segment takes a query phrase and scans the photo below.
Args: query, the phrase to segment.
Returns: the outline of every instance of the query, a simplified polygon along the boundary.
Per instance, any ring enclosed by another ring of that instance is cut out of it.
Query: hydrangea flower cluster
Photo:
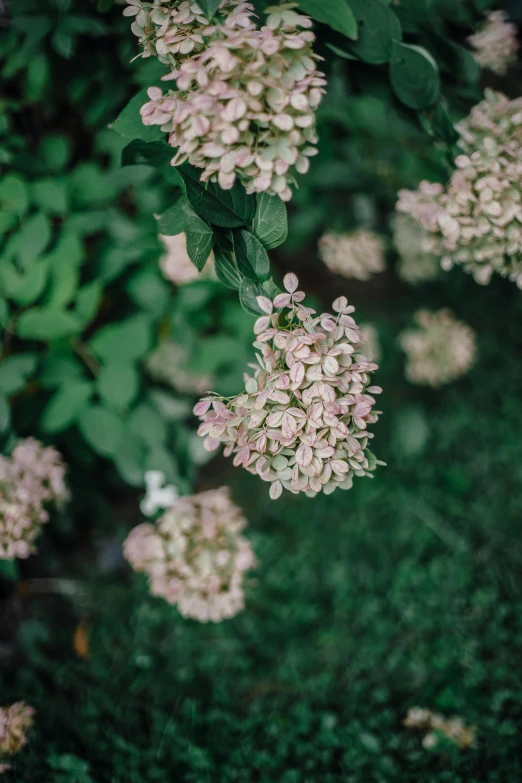
[[[476,733],[475,726],[466,726],[462,718],[458,717],[447,718],[426,708],[415,707],[410,708],[403,723],[404,726],[426,732],[422,744],[427,749],[433,749],[438,745],[441,737],[445,738],[461,749],[465,749],[474,745]]]
[[[354,278],[361,281],[367,281],[374,274],[384,271],[385,265],[385,245],[383,239],[374,233],[365,229],[359,229],[352,233],[342,233],[328,232],[319,239],[319,256],[330,270],[347,278]]]
[[[449,383],[467,372],[475,359],[476,351],[476,341],[474,332],[470,327],[456,319],[450,310],[444,309],[434,312],[420,310],[415,313],[416,328],[403,332],[400,337],[400,343],[407,356],[406,376],[411,383],[436,387]]]
[[[473,50],[474,58],[482,68],[487,68],[497,75],[502,76],[506,74],[509,67],[515,63],[519,44],[517,37],[517,26],[509,21],[507,15],[504,11],[493,11],[487,15],[486,19],[477,32],[469,36],[467,40]]]
[[[294,493],[304,492],[310,497],[321,491],[329,494],[337,488],[350,489],[354,476],[369,476],[379,463],[367,448],[370,434],[366,428],[378,420],[373,394],[381,393],[380,387],[369,386],[371,373],[378,367],[361,352],[361,334],[351,314],[354,310],[342,296],[333,303],[334,315],[326,313],[314,318],[315,311],[303,305],[304,293],[297,290],[298,282],[296,275],[288,274],[284,280],[285,293],[277,295],[272,302],[268,297],[257,297],[258,305],[266,314],[257,320],[254,327],[258,364],[252,377],[245,374],[245,391],[234,398],[227,399],[214,395],[203,398],[194,408],[194,413],[203,420],[197,432],[206,438],[205,447],[210,451],[225,443],[225,457],[234,454],[234,465],[243,467],[270,483],[270,498],[277,499],[285,488]]]
[[[183,232],[174,236],[158,235],[167,252],[160,259],[160,267],[164,277],[176,285],[180,286],[198,279],[203,276],[212,274],[214,257],[212,251],[202,272],[199,272],[190,259],[187,251],[186,242],[186,234]]]
[[[456,126],[460,134],[459,144],[465,154],[458,155],[455,161],[456,167],[446,188],[439,184],[421,183],[417,191],[400,191],[397,209],[410,215],[438,240],[442,267],[447,270],[459,264],[479,283],[488,284],[494,271],[515,282],[522,288],[522,98],[510,101],[505,95],[488,90],[484,100],[472,109],[470,115]]]
[[[8,706],[0,707],[0,756],[5,755],[13,755],[19,752],[27,742],[27,733],[32,726],[35,710],[23,702],[17,702]]]
[[[48,520],[48,513],[44,506],[50,503],[60,504],[68,499],[68,492],[64,480],[66,468],[58,451],[51,447],[45,447],[33,438],[28,438],[18,443],[10,457],[0,456],[0,559],[27,558],[34,550],[34,542],[39,534],[41,526]]]
[[[210,621],[217,622],[235,615],[245,607],[243,585],[245,573],[256,563],[249,543],[240,533],[247,524],[240,510],[231,500],[229,487],[222,487],[218,489],[178,498],[154,524],[142,524],[133,529],[124,543],[124,553],[134,570],[144,572],[149,577],[151,593],[177,606],[182,615],[204,622]]]
[[[185,59],[165,79],[174,79],[178,90],[165,93],[153,86],[148,92],[150,101],[140,109],[144,125],[158,125],[169,134],[169,144],[178,149],[171,162],[175,166],[187,161],[202,170],[201,181],[217,181],[222,189],[231,189],[237,177],[249,193],[264,192],[279,195],[285,202],[291,198],[290,184],[294,182],[293,170],[304,174],[309,168],[309,157],[316,154],[315,112],[321,99],[326,82],[316,66],[319,57],[313,51],[314,34],[308,28],[312,26],[310,18],[295,12],[293,3],[266,9],[267,25],[258,30],[253,21],[246,25],[250,11],[243,11],[241,26],[229,24],[231,17],[218,29],[199,54]]]
[[[189,355],[186,348],[170,340],[163,340],[158,346],[147,358],[145,367],[152,378],[167,384],[177,392],[184,395],[197,394],[203,394],[212,387],[213,379],[212,375],[195,373],[188,366]]]
[[[135,17],[131,27],[143,48],[143,57],[155,56],[165,65],[176,67],[184,60],[203,51],[213,38],[219,37],[223,28],[234,29],[250,29],[254,26],[251,17],[253,5],[235,0],[222,0],[210,24],[198,3],[190,0],[157,0],[150,2],[143,0],[127,0],[128,7],[124,9],[123,16]]]
[[[398,274],[401,279],[413,285],[433,280],[440,274],[441,268],[438,253],[440,249],[438,240],[421,225],[406,214],[396,214],[392,223],[393,233],[393,242],[399,255]]]

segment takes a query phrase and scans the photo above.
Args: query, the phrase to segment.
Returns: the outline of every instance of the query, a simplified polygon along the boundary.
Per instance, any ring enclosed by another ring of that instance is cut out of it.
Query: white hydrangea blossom
[[[141,110],[144,125],[159,125],[168,135],[169,144],[178,149],[171,164],[175,166],[187,161],[202,170],[201,180],[218,182],[222,189],[231,189],[237,179],[242,182],[248,193],[265,192],[278,195],[284,200],[290,200],[294,172],[305,173],[309,166],[309,157],[316,154],[315,113],[327,83],[315,65],[320,58],[314,53],[310,18],[296,12],[294,3],[286,3],[267,10],[267,25],[258,30],[250,19],[249,5],[241,13],[242,24],[231,24],[232,15],[214,29],[199,54],[185,58],[165,79],[174,79],[178,90],[164,94],[160,88],[151,87],[148,92],[150,100]]]
[[[177,606],[182,615],[204,622],[217,622],[235,615],[244,608],[244,592],[243,587],[245,572],[255,565],[255,559],[249,543],[240,533],[247,524],[240,510],[232,501],[228,486],[217,489],[177,498],[154,524],[142,524],[133,529],[124,543],[124,555],[135,570],[143,572],[149,577],[151,593]]]
[[[385,265],[385,245],[383,239],[373,232],[365,229],[359,229],[351,233],[326,232],[320,239],[318,245],[320,258],[331,271],[347,278],[354,278],[361,281],[367,281],[375,274],[384,271]]]
[[[458,264],[471,274],[478,283],[487,284],[494,272],[515,282],[522,287],[522,98],[510,100],[502,94],[487,90],[484,100],[472,109],[470,115],[456,126],[460,134],[459,145],[464,152],[455,159],[456,168],[446,188],[439,184],[421,183],[418,191],[400,191],[397,209],[411,215],[438,239],[442,267],[447,270]]]
[[[167,252],[160,259],[160,268],[164,277],[176,285],[180,286],[205,276],[209,278],[213,273],[214,256],[211,252],[203,270],[200,273],[188,255],[186,243],[186,234],[183,232],[174,236],[158,235]]]
[[[225,443],[225,457],[234,454],[234,465],[243,467],[270,483],[270,498],[277,499],[285,488],[294,493],[304,492],[310,497],[321,491],[329,494],[337,488],[350,489],[354,476],[369,476],[379,463],[367,448],[369,438],[368,425],[376,422],[378,418],[373,395],[381,392],[380,387],[370,386],[370,375],[378,366],[361,352],[361,334],[351,314],[354,310],[342,296],[333,303],[334,315],[326,313],[314,318],[314,311],[302,304],[305,294],[297,290],[298,282],[296,275],[289,274],[284,279],[285,293],[277,295],[272,301],[266,297],[258,297],[259,306],[266,314],[257,320],[254,327],[258,363],[252,376],[245,375],[245,391],[230,400],[214,395],[206,397],[195,406],[194,413],[203,420],[197,433],[206,438],[205,446],[210,451]]]
[[[444,309],[434,312],[420,310],[415,313],[414,318],[417,327],[405,331],[400,335],[399,342],[407,357],[406,376],[411,383],[436,387],[449,383],[466,373],[474,362],[476,354],[476,337],[471,327],[457,320],[450,310]]]
[[[436,279],[441,270],[440,259],[437,254],[440,249],[440,244],[435,237],[431,234],[419,223],[406,214],[396,214],[392,222],[393,236],[393,242],[399,255],[398,274],[401,279],[410,284],[418,284]]]
[[[475,726],[467,726],[462,718],[458,717],[447,718],[427,708],[414,707],[409,709],[403,723],[405,727],[419,730],[425,732],[422,744],[427,749],[434,749],[439,743],[440,737],[445,737],[461,749],[465,749],[471,747],[475,744],[476,732]]]
[[[487,68],[497,75],[502,76],[506,74],[510,66],[516,62],[516,55],[519,48],[519,43],[517,39],[517,29],[516,25],[508,21],[507,13],[501,10],[489,13],[480,28],[467,39],[473,50],[474,58],[482,68]]]
[[[173,504],[179,496],[179,490],[173,485],[163,486],[166,478],[164,472],[157,470],[150,470],[145,472],[144,477],[146,490],[146,494],[140,504],[140,510],[146,516],[153,516],[159,511],[167,508]]]

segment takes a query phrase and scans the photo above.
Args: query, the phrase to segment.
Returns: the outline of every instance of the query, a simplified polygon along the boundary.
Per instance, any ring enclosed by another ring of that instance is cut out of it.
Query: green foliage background
[[[327,228],[347,230],[362,225],[386,234],[397,191],[424,178],[445,180],[454,138],[452,124],[479,100],[485,82],[519,95],[520,75],[515,69],[506,85],[481,76],[463,42],[490,2],[349,0],[347,4],[302,0],[301,7],[315,17],[329,88],[319,114],[320,151],[289,207],[287,240],[284,212],[276,201],[247,199],[200,191],[188,168],[177,172],[165,166],[168,151],[156,129],[142,126],[138,112],[145,88],[157,83],[164,70],[151,60],[135,60],[136,44],[118,5],[109,0],[16,0],[0,31],[0,181],[0,429],[3,451],[28,434],[56,444],[70,465],[74,501],[66,516],[52,520],[39,541],[39,556],[2,571],[0,615],[0,703],[24,699],[38,710],[30,743],[4,778],[22,783],[118,783],[174,780],[205,781],[515,781],[521,777],[519,737],[521,727],[520,522],[520,337],[515,325],[522,314],[519,291],[503,280],[482,289],[456,269],[436,282],[411,289],[397,281],[391,244],[388,271],[364,285],[332,277],[317,261],[315,240]],[[266,486],[216,460],[206,466],[190,412],[193,401],[148,376],[143,363],[162,340],[170,338],[189,349],[193,370],[212,372],[222,393],[236,392],[248,359],[252,317],[256,290],[273,285],[290,269],[298,274],[308,292],[325,308],[339,293],[347,293],[361,320],[377,324],[384,356],[378,379],[385,391],[374,451],[390,466],[348,492],[330,498],[266,500]],[[260,565],[250,580],[244,614],[215,628],[188,621],[147,592],[145,581],[128,573],[119,545],[138,516],[139,491],[146,468],[159,468],[184,491],[229,483],[251,522],[249,531]],[[480,357],[469,376],[441,392],[419,390],[406,383],[396,336],[418,307],[450,307],[477,331]],[[159,272],[158,230],[175,233],[205,232],[216,255],[219,281],[203,279],[175,290]],[[477,725],[477,748],[424,751],[419,736],[401,726],[407,709],[419,704]],[[421,46],[422,64],[397,46]],[[278,231],[268,233],[266,214],[278,214]],[[86,650],[77,641],[86,632]]]

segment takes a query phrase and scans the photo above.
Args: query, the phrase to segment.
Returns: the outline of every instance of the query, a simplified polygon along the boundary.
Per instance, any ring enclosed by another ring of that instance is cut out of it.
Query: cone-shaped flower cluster
[[[469,326],[457,320],[449,310],[445,309],[434,312],[420,310],[415,313],[416,328],[403,332],[400,337],[400,343],[407,356],[406,375],[409,381],[415,384],[437,387],[451,382],[468,371],[475,358],[476,352],[475,334]]]
[[[311,496],[322,491],[329,494],[337,488],[350,489],[354,476],[370,475],[378,463],[366,446],[371,435],[366,428],[378,420],[373,394],[381,392],[379,387],[369,386],[371,373],[378,367],[361,352],[361,334],[351,314],[354,310],[342,296],[333,303],[334,315],[326,313],[314,318],[314,311],[303,305],[304,293],[297,290],[298,281],[295,275],[287,274],[284,281],[286,292],[276,296],[272,302],[266,297],[258,297],[259,306],[266,314],[257,320],[254,328],[258,362],[253,377],[245,376],[245,391],[231,400],[213,396],[206,397],[195,406],[194,411],[202,420],[198,433],[206,437],[205,446],[210,451],[225,443],[225,456],[234,455],[234,462],[271,483],[270,496],[275,500],[285,488],[294,493],[304,492]]]
[[[154,524],[142,524],[133,529],[124,544],[124,555],[135,570],[144,572],[149,577],[151,592],[176,606],[182,615],[204,622],[210,621],[217,622],[235,615],[244,608],[244,573],[256,563],[249,542],[240,534],[247,523],[239,508],[233,504],[228,487],[215,490],[178,498]]]
[[[460,134],[459,146],[465,151],[455,159],[456,167],[445,190],[440,184],[421,183],[417,192],[400,191],[397,209],[412,216],[428,231],[432,232],[437,242],[442,267],[447,270],[454,265],[460,265],[480,283],[488,284],[494,271],[514,281],[522,288],[522,97],[511,101],[502,94],[487,90],[485,99],[475,107],[467,118],[456,126]]]
[[[384,271],[385,265],[385,246],[382,238],[372,232],[365,229],[360,229],[352,233],[342,233],[328,232],[319,239],[319,255],[330,271],[348,278],[354,278],[361,281],[367,281],[376,273]]]
[[[58,451],[51,447],[45,447],[33,438],[27,438],[16,446],[10,457],[0,456],[0,559],[27,558],[34,550],[34,542],[39,534],[41,526],[48,520],[48,513],[44,506],[50,503],[60,504],[68,499],[68,493],[64,480],[66,468]]]
[[[186,161],[202,170],[201,181],[217,181],[222,189],[231,189],[237,177],[243,183],[248,193],[265,192],[279,195],[284,201],[291,198],[290,184],[294,181],[293,172],[305,173],[309,166],[309,157],[316,154],[315,113],[324,91],[325,80],[316,67],[317,57],[312,47],[315,36],[309,29],[311,20],[295,11],[293,3],[287,3],[267,10],[267,25],[257,30],[247,5],[239,14],[242,23],[233,23],[235,17],[232,13],[222,25],[217,25],[198,55],[186,58],[164,79],[175,79],[177,90],[164,94],[157,86],[149,89],[150,102],[141,107],[142,120],[147,125],[160,125],[169,135],[169,144],[178,149],[171,163],[176,166]]]
[[[440,250],[438,240],[421,225],[406,214],[396,214],[393,221],[393,242],[399,255],[398,272],[399,277],[406,282],[414,285],[435,279],[441,273],[440,258],[437,254]]]
[[[17,702],[8,706],[0,707],[0,756],[5,755],[13,755],[19,752],[27,742],[27,734],[33,723],[33,718],[35,713],[34,709],[23,702]]]
[[[516,56],[519,46],[517,38],[517,28],[515,24],[509,22],[507,15],[504,11],[493,11],[487,15],[486,19],[480,28],[467,39],[473,50],[474,58],[482,68],[487,68],[496,74],[501,76],[506,74],[509,68],[516,60]]]

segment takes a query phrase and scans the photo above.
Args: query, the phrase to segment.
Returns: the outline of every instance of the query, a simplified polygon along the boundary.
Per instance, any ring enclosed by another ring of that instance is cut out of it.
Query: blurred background
[[[318,310],[328,310],[336,296],[346,295],[369,332],[383,394],[372,449],[388,466],[333,496],[268,498],[267,484],[202,449],[191,407],[209,387],[229,396],[240,390],[245,366],[252,358],[253,317],[242,309],[236,292],[223,288],[209,268],[201,276],[176,264],[183,250],[172,238],[162,239],[160,215],[180,196],[170,171],[121,163],[122,150],[134,138],[149,138],[138,114],[147,87],[158,82],[165,69],[155,58],[142,59],[122,3],[106,0],[15,0],[0,4],[0,325],[0,434],[4,454],[29,435],[58,448],[68,467],[71,502],[50,520],[30,559],[0,561],[0,705],[24,700],[37,711],[28,742],[3,776],[19,783],[121,783],[247,781],[311,782],[514,781],[522,779],[520,747],[522,681],[518,664],[521,651],[522,512],[521,293],[514,283],[496,276],[482,287],[460,269],[442,272],[436,263],[421,280],[405,271],[410,240],[398,237],[395,206],[399,189],[447,179],[452,123],[466,115],[488,86],[518,98],[522,75],[516,63],[504,77],[479,69],[465,41],[496,3],[439,0],[392,3],[407,40],[424,46],[438,59],[444,104],[437,116],[408,109],[394,94],[379,60],[364,52],[354,60],[341,34],[320,23],[315,30],[329,86],[318,114],[319,152],[290,202],[288,240],[269,255],[277,279],[292,270]],[[145,578],[132,573],[121,552],[122,540],[142,518],[139,507],[146,470],[159,470],[182,494],[227,485],[250,523],[246,532],[259,564],[247,577],[245,611],[221,624],[199,624],[149,592]],[[408,381],[401,334],[413,325],[415,311],[445,308],[475,332],[476,354],[459,378],[435,388]],[[317,242],[330,231],[349,235],[362,230],[378,238],[379,271],[366,275],[327,268]],[[423,743],[426,732],[403,723],[415,706],[461,721],[470,732],[462,742],[435,726],[436,741]],[[515,23],[522,18],[521,3],[504,6]]]

